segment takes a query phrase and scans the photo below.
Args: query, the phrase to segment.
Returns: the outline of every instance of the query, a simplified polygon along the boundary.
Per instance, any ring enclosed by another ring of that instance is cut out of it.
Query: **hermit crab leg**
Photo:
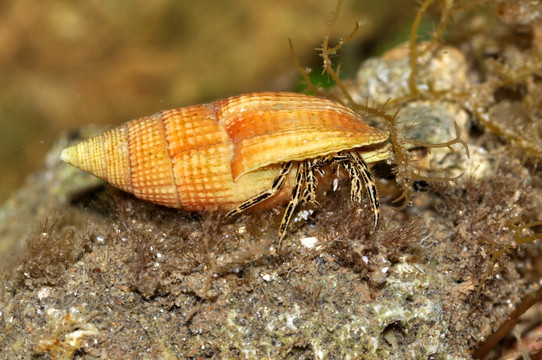
[[[286,177],[290,170],[292,166],[292,162],[285,162],[282,166],[279,174],[274,180],[272,184],[271,188],[262,192],[247,200],[234,209],[227,213],[225,217],[231,217],[240,213],[247,209],[264,201],[270,198],[276,194],[282,187],[285,181]]]
[[[294,211],[300,200],[301,196],[301,192],[303,187],[304,181],[304,174],[307,161],[303,161],[298,164],[295,183],[294,187],[292,191],[292,195],[284,214],[279,229],[279,241],[278,248],[279,250],[282,241],[286,233],[286,230],[290,221]]]
[[[373,229],[377,229],[379,224],[380,218],[380,207],[378,195],[375,182],[371,174],[367,165],[363,159],[358,153],[354,152],[347,153],[351,158],[355,166],[359,171],[363,180],[367,193],[369,197],[370,204],[373,210],[374,216],[374,220]]]
[[[354,163],[348,161],[342,164],[349,174],[351,181],[351,202],[362,202],[362,190],[360,174],[360,170],[356,167]]]
[[[308,162],[307,163],[304,169],[304,176],[306,185],[305,186],[302,199],[303,202],[307,202],[319,206],[319,205],[316,199],[316,179],[314,170],[317,165],[317,159],[316,161]]]

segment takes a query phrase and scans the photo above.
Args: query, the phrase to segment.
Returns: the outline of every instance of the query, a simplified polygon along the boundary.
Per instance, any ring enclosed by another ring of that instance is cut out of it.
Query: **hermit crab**
[[[316,173],[326,166],[335,165],[343,167],[351,178],[351,200],[361,201],[364,186],[374,213],[374,228],[378,227],[380,215],[378,196],[373,178],[367,164],[386,159],[389,155],[388,134],[366,124],[360,116],[348,108],[331,100],[302,94],[283,92],[262,92],[235,96],[210,103],[167,110],[129,122],[64,150],[61,155],[62,160],[92,174],[137,197],[161,205],[193,211],[218,210],[229,211],[228,216],[233,216],[272,198],[285,202],[289,199],[279,230],[280,242],[285,235],[287,227],[297,205],[302,202],[316,203]],[[289,171],[296,167],[295,175]]]

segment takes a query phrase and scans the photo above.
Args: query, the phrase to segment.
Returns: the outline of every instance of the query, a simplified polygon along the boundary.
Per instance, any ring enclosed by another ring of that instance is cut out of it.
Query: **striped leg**
[[[314,169],[318,170],[317,161],[306,161],[304,169],[304,180],[306,184],[304,189],[302,198],[302,202],[307,202],[319,206],[319,204],[316,198],[316,179]]]
[[[360,172],[358,168],[354,162],[344,162],[343,165],[349,174],[351,181],[351,202],[362,202],[362,192],[361,177]]]
[[[378,228],[380,220],[380,204],[375,182],[367,165],[361,156],[357,152],[348,153],[352,159],[353,165],[357,168],[365,186],[374,215],[374,220],[373,229],[375,230]]]
[[[247,209],[264,201],[270,198],[276,194],[281,189],[292,166],[292,162],[287,162],[282,165],[279,175],[274,179],[271,188],[262,192],[247,200],[234,209],[229,212],[226,216],[231,217],[240,213]]]
[[[287,206],[280,225],[279,232],[279,242],[278,247],[279,251],[282,241],[285,236],[288,225],[292,217],[293,213],[301,198],[301,194],[304,182],[304,174],[306,165],[306,161],[302,161],[298,165],[295,184],[292,193],[291,199]]]

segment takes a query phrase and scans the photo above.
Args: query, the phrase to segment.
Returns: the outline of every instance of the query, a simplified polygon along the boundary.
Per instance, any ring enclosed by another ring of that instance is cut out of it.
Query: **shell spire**
[[[133,192],[133,186],[130,177],[129,157],[126,139],[126,131],[124,126],[107,131],[100,135],[74,145],[63,150],[60,156],[61,160],[111,183],[115,186],[125,191]]]

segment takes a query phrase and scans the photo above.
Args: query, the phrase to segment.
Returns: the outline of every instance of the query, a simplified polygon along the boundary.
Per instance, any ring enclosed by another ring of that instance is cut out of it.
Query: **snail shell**
[[[260,192],[270,188],[283,162],[318,158],[344,150],[359,149],[359,153],[368,164],[389,157],[387,146],[388,134],[366,124],[360,116],[341,104],[325,99],[296,93],[276,92],[263,92],[235,96],[210,103],[167,110],[129,122],[64,150],[61,155],[61,159],[110,183],[114,186],[145,200],[165,206],[195,211],[219,209],[229,210]],[[285,185],[286,192],[294,185],[291,179]]]

